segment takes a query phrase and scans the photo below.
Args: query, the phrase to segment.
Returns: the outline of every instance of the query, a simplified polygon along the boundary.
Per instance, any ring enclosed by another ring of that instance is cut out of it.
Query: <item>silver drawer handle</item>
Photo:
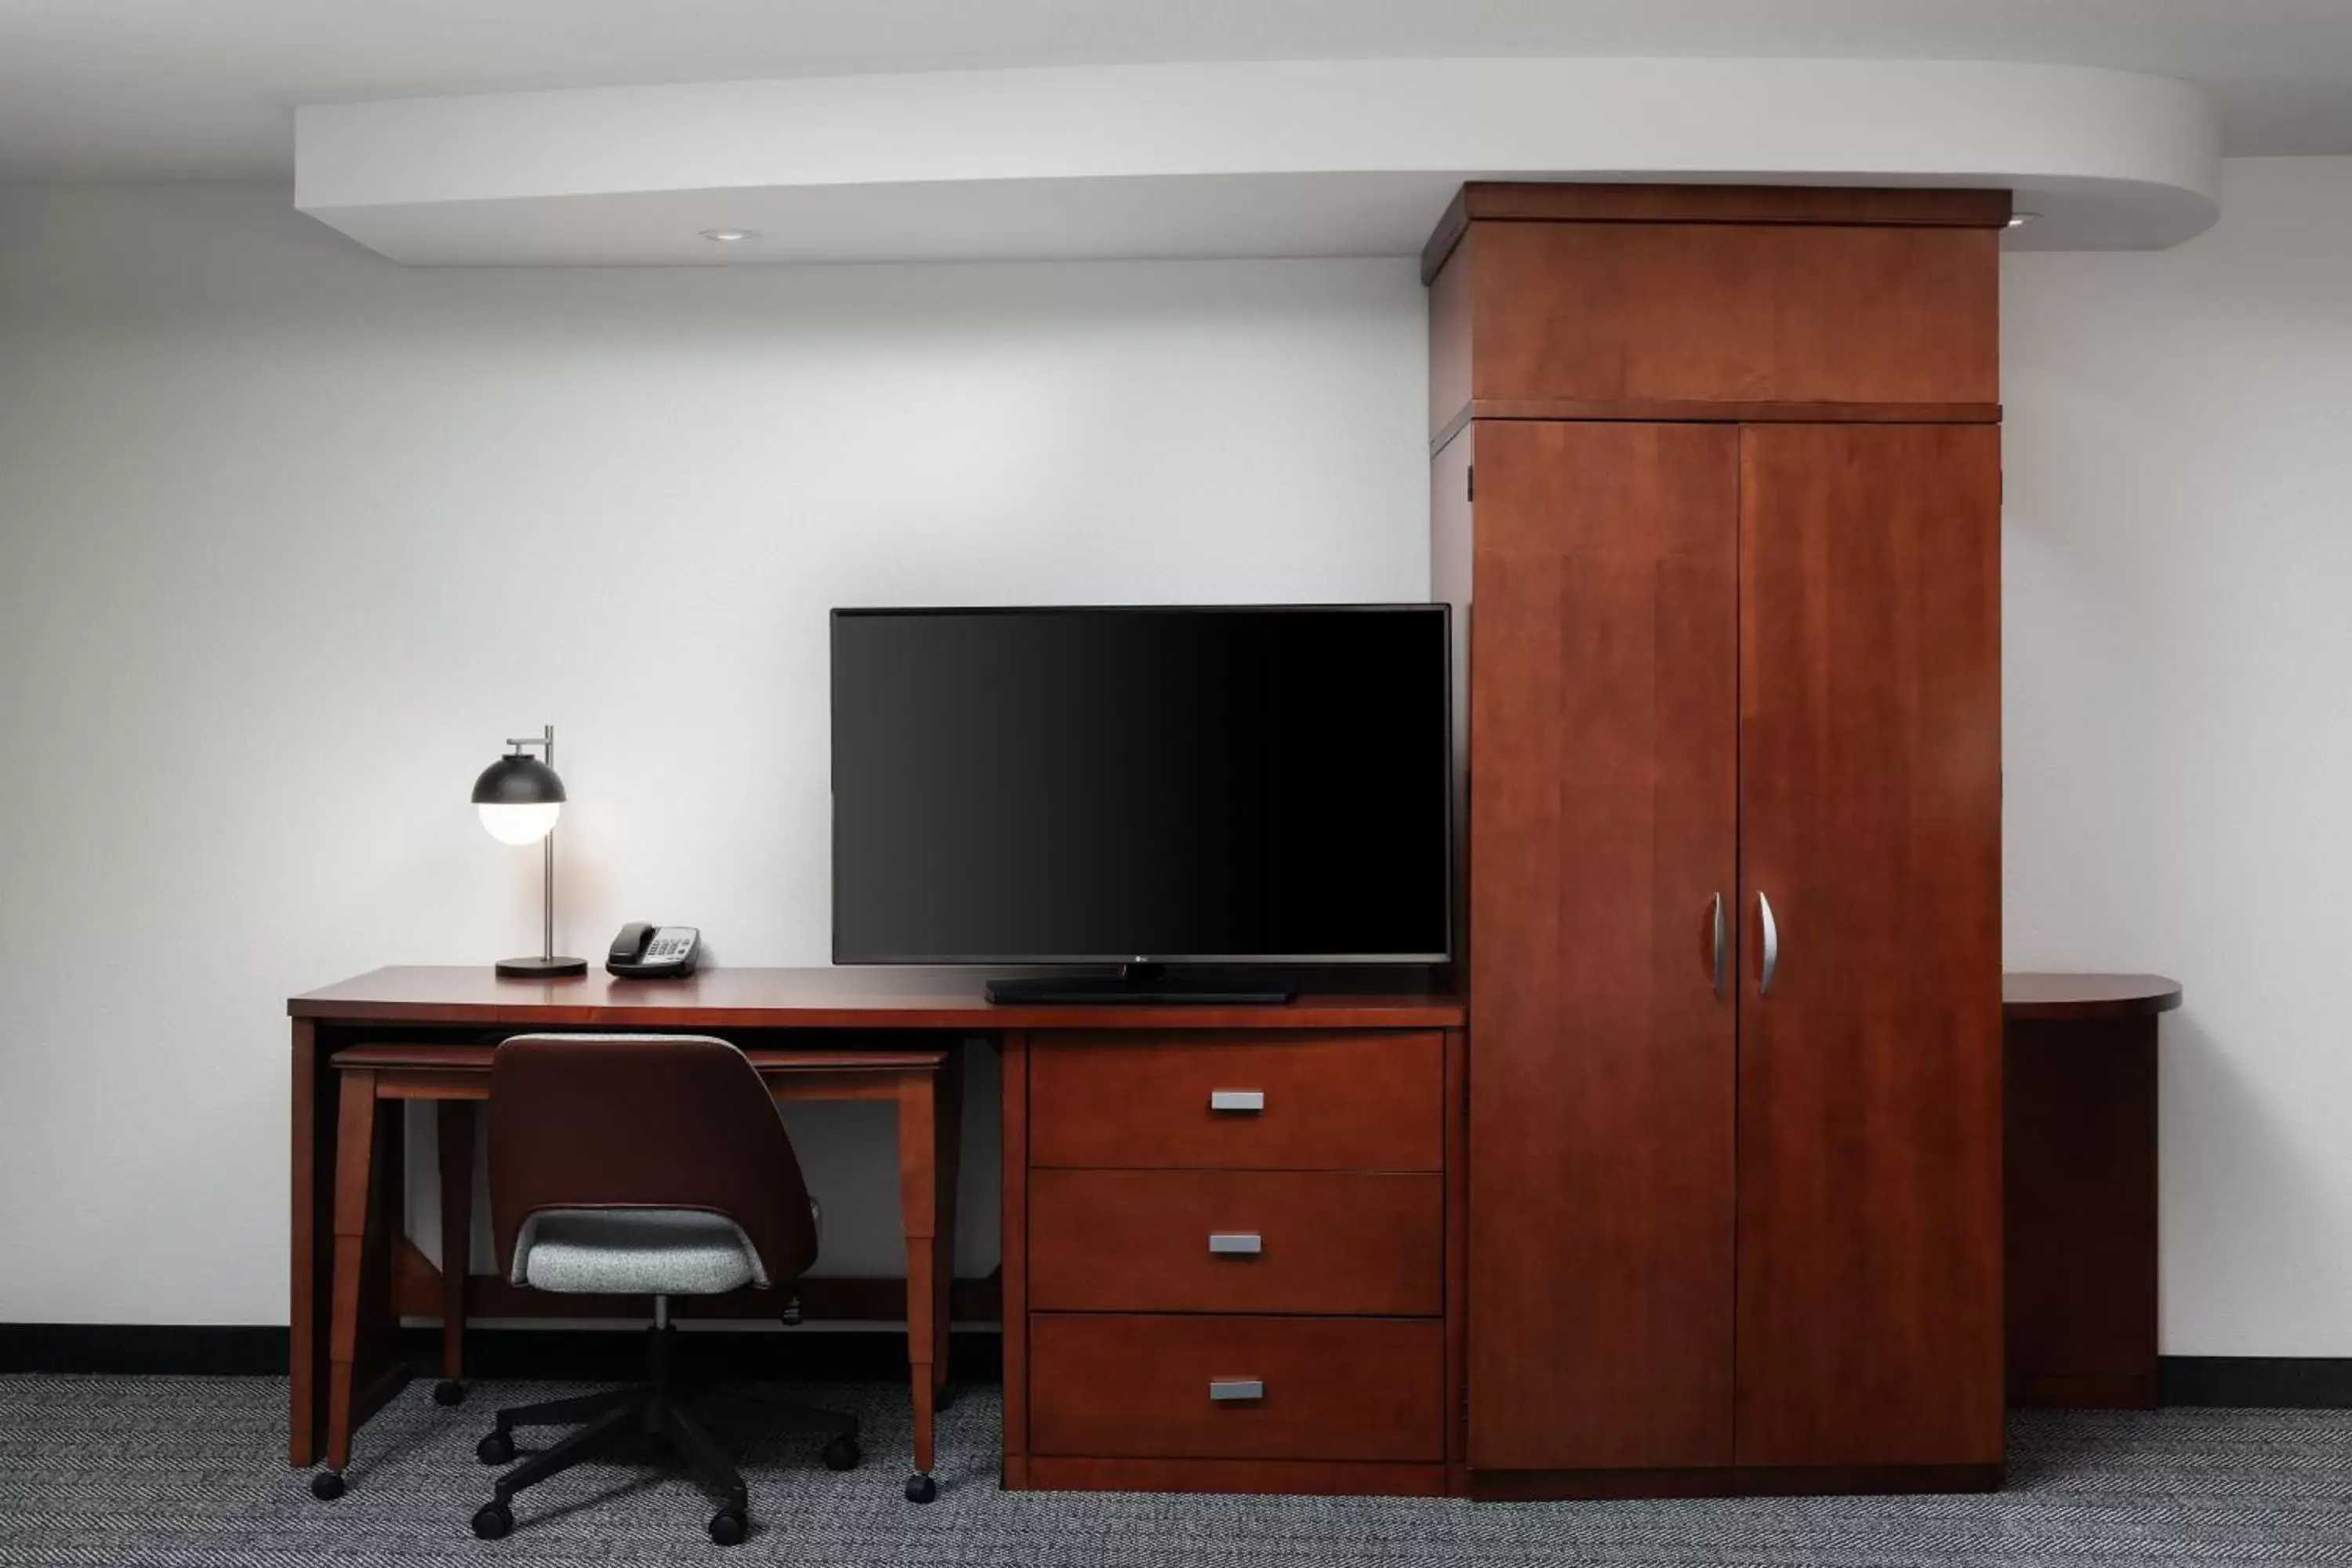
[[[1209,1384],[1209,1397],[1215,1402],[1235,1402],[1262,1400],[1265,1393],[1263,1380],[1250,1379],[1213,1379]]]
[[[1208,1249],[1212,1255],[1236,1256],[1256,1256],[1263,1253],[1262,1235],[1258,1233],[1211,1233],[1208,1237]]]
[[[1248,1113],[1259,1113],[1265,1110],[1265,1094],[1261,1090],[1213,1089],[1210,1096],[1210,1109],[1213,1111]]]

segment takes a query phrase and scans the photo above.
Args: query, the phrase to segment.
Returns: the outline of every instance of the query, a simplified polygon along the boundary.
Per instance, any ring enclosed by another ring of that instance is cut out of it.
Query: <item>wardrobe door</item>
[[[1471,629],[1469,1463],[1486,1468],[1713,1466],[1730,1458],[1733,1245],[1737,662],[1737,428],[1729,426],[1478,422]]]
[[[1739,988],[1738,1460],[1744,1465],[1987,1464],[2001,1455],[1999,591],[2000,435],[1996,426],[1751,426],[1741,431],[1741,885],[1746,948]]]

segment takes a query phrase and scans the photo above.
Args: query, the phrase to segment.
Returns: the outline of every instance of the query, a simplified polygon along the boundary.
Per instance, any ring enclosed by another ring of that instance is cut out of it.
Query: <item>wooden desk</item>
[[[396,1342],[401,1263],[374,1196],[398,1190],[398,1142],[376,1135],[383,1106],[401,1099],[435,1099],[452,1125],[466,1118],[496,1039],[514,1033],[566,1027],[717,1033],[745,1047],[782,1098],[897,1098],[900,1107],[902,1208],[909,1242],[908,1318],[919,1468],[931,1463],[930,1415],[944,1370],[958,1119],[954,1057],[938,1037],[985,1035],[1024,1053],[1029,1040],[1131,1040],[1139,1052],[1171,1039],[1311,1038],[1339,1031],[1448,1030],[1456,1060],[1464,1011],[1456,1000],[1364,975],[1361,993],[1307,995],[1286,1006],[992,1006],[977,976],[946,970],[718,969],[679,982],[618,981],[600,973],[546,981],[498,979],[488,968],[387,968],[292,998],[289,1458],[296,1466],[348,1456],[348,1436],[406,1377]],[[1007,1208],[1005,1258],[1008,1382],[1023,1363],[1024,1212]],[[449,1270],[436,1282],[445,1320],[461,1331],[463,1312],[517,1288]],[[445,1258],[470,1192],[457,1152],[469,1145],[451,1124],[443,1146]],[[868,1037],[875,1049],[836,1038],[816,1050],[790,1044],[817,1031]],[[347,1414],[340,1444],[330,1440],[330,1404]],[[1008,1434],[1019,1400],[1008,1394]]]
[[[466,1265],[472,1239],[473,1102],[488,1100],[493,1047],[394,1044],[348,1047],[333,1054],[339,1097],[326,1449],[328,1465],[339,1477],[350,1462],[362,1286],[372,1213],[374,1132],[384,1105],[405,1100],[436,1101],[442,1192],[440,1240],[445,1390],[461,1386],[468,1285]],[[907,1315],[913,1397],[915,1468],[927,1475],[933,1466],[935,1410],[947,1384],[954,1190],[957,1178],[958,1058],[953,1051],[754,1049],[746,1054],[778,1100],[892,1100],[898,1105],[902,1227],[908,1247]],[[751,1306],[755,1292],[730,1292],[747,1314],[773,1315],[788,1289]],[[641,1312],[643,1301],[599,1298],[584,1305],[622,1316]],[[545,1311],[537,1299],[509,1302],[517,1315]],[[520,1299],[528,1293],[509,1285],[500,1294]]]
[[[2013,973],[2004,976],[2005,1309],[2009,1404],[2026,1407],[2155,1407],[2158,1395],[2158,1016],[2181,1005],[2180,985],[2158,975]]]

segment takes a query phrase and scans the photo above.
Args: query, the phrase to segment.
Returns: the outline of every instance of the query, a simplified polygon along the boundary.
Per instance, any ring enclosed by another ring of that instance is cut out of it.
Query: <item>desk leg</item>
[[[962,1048],[952,1047],[939,1075],[935,1095],[935,1199],[933,1349],[934,1392],[937,1407],[944,1410],[950,1402],[950,1355],[955,1261],[955,1226],[961,1150]]]
[[[334,1116],[331,1102],[321,1105],[320,1063],[314,1024],[300,1018],[291,1024],[291,1138],[289,1242],[289,1461],[297,1468],[315,1463],[322,1437],[318,1400],[325,1365],[323,1333],[328,1305],[324,1289],[332,1235],[325,1225],[334,1153]]]
[[[936,1275],[938,1227],[939,1106],[933,1073],[908,1073],[900,1081],[898,1103],[899,1166],[902,1222],[908,1254],[907,1308],[914,1434],[914,1471],[905,1488],[909,1501],[929,1502],[937,1493],[930,1473],[934,1464],[935,1365],[940,1284]]]
[[[330,1378],[327,1445],[328,1471],[314,1479],[313,1490],[323,1499],[341,1494],[341,1474],[349,1463],[353,1416],[353,1397],[373,1157],[373,1139],[378,1115],[373,1072],[353,1069],[341,1074],[334,1200],[332,1300],[329,1336]]]
[[[454,1406],[464,1399],[464,1349],[467,1311],[467,1288],[471,1249],[476,1110],[473,1101],[444,1099],[436,1107],[436,1134],[440,1188],[440,1239],[443,1336],[442,1380],[433,1391],[436,1404]]]

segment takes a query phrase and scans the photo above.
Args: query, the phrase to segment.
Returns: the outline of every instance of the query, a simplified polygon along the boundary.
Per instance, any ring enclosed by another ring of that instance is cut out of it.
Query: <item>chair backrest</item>
[[[527,1035],[509,1038],[494,1052],[489,1104],[489,1193],[499,1270],[511,1276],[517,1238],[530,1215],[548,1209],[687,1209],[722,1215],[734,1222],[757,1249],[767,1280],[781,1284],[797,1278],[816,1257],[817,1237],[803,1178],[774,1100],[742,1051],[725,1040],[693,1036]]]

